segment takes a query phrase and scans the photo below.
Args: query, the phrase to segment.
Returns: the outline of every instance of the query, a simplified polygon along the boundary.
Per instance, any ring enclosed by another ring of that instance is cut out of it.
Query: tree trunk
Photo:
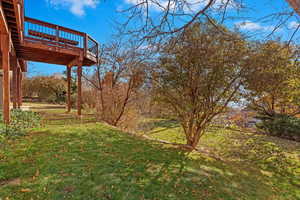
[[[193,130],[195,132],[190,132],[186,134],[189,137],[186,137],[187,141],[186,146],[187,144],[189,150],[190,148],[192,152],[195,148],[196,150],[197,145],[198,145],[202,134],[200,134],[204,131],[201,129],[199,131]]]

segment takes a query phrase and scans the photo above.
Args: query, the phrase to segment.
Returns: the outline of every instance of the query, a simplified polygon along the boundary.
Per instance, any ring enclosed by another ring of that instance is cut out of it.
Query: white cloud
[[[83,16],[85,13],[85,8],[91,7],[89,8],[95,8],[99,0],[48,0],[49,3],[54,6],[60,6],[67,7],[70,11],[71,12],[75,15],[79,16]]]
[[[299,22],[293,21],[289,23],[288,28],[290,29],[294,29],[298,28],[298,27],[300,24]]]
[[[273,27],[275,26],[264,26],[259,23],[252,22],[252,21],[247,20],[243,22],[239,22],[235,23],[235,26],[240,29],[242,30],[249,31],[270,31],[275,28]]]

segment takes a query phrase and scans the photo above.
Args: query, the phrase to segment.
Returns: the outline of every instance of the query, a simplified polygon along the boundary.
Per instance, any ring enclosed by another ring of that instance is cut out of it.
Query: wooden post
[[[21,69],[20,70],[20,86],[19,84],[20,90],[19,88],[20,94],[20,109],[23,103],[23,96],[22,85],[23,75]]]
[[[2,54],[2,58],[3,78],[3,84],[2,82],[3,90],[3,118],[5,123],[8,124],[9,124],[10,120],[10,74],[9,76],[10,68],[10,64],[9,60],[10,56],[9,54],[10,50],[10,44],[9,35],[7,34],[1,34],[0,37],[0,42]]]
[[[71,110],[71,72],[72,66],[70,65],[68,66],[67,67],[67,112],[70,112]]]
[[[17,71],[17,103],[18,101],[17,105],[18,103],[17,107],[20,108],[21,108],[22,104],[22,73],[21,68],[18,68]]]
[[[18,76],[18,72],[17,74],[18,66],[18,62],[17,58],[14,58],[12,68],[13,66],[13,82],[12,80],[13,85],[12,89],[13,95],[13,108],[15,109],[17,108],[18,96],[18,80],[17,82]]]
[[[17,87],[16,85],[17,91],[16,90],[17,97],[17,108],[20,108],[20,102],[19,104],[20,100],[20,68],[17,68],[16,71],[17,74],[16,75],[17,81],[16,79],[16,83]]]
[[[81,116],[82,112],[81,112],[82,96],[82,79],[81,81],[82,77],[82,64],[79,64],[77,70],[77,80],[78,78],[77,82],[78,81],[77,85],[78,83],[77,90],[77,110],[78,116]]]

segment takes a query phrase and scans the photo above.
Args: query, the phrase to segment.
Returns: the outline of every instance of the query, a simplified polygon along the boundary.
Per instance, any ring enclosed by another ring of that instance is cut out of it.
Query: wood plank
[[[4,2],[8,3],[12,3],[12,0],[1,0]]]
[[[70,40],[65,38],[59,37],[57,39],[55,35],[45,34],[47,33],[38,32],[33,30],[29,30],[28,33],[30,35],[38,37],[43,38],[50,40],[56,41],[56,40],[62,43],[70,44],[71,45],[76,46],[80,43],[78,41]]]
[[[68,55],[55,52],[48,51],[36,49],[33,49],[29,50],[27,48],[25,52],[24,49],[22,53],[19,53],[19,57],[29,61],[43,62],[45,63],[62,65],[66,66],[68,64],[77,57],[73,55]]]
[[[59,43],[55,41],[53,41],[41,39],[29,37],[26,37],[24,38],[26,43],[29,42],[36,44],[37,43],[43,44],[47,47],[57,47],[61,48],[66,49],[77,51],[82,51],[82,49],[78,47],[65,44]],[[25,46],[26,46],[26,44],[22,44]]]
[[[0,0],[0,33],[7,34],[9,33],[7,24],[5,16],[2,5],[2,3]]]
[[[50,40],[55,40],[56,38],[56,36],[48,34],[46,34],[44,33],[31,30],[28,30],[28,33],[29,35],[43,38]]]
[[[62,48],[55,46],[50,46],[48,42],[42,41],[36,42],[36,43],[28,41],[25,40],[27,39],[26,37],[23,45],[28,48],[38,49],[45,50],[51,52],[56,52],[69,55],[79,56],[82,50],[82,49],[75,47],[73,47],[69,49]]]
[[[19,48],[20,47],[20,43],[22,40],[22,36],[23,24],[22,20],[23,14],[23,1],[17,0],[4,1],[2,0],[2,8],[7,21],[7,26],[10,31],[11,36],[11,40],[14,45],[15,48]],[[18,16],[22,18],[18,20]]]

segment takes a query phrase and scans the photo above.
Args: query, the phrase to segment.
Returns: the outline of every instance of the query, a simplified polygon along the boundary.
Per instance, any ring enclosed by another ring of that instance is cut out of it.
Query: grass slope
[[[296,177],[297,163],[288,163],[286,169],[280,170],[280,168],[269,163],[252,163],[253,159],[243,154],[248,154],[237,147],[229,148],[226,139],[216,135],[216,141],[208,137],[207,148],[211,145],[217,149],[221,148],[224,152],[224,161],[216,160],[210,157],[194,153],[188,155],[170,146],[157,143],[124,133],[99,123],[89,123],[93,119],[81,120],[73,120],[62,114],[62,120],[53,120],[54,115],[58,118],[58,112],[53,112],[46,121],[48,125],[44,128],[32,131],[27,137],[12,141],[8,141],[0,147],[0,199],[14,200],[47,199],[81,199],[104,199],[129,200],[152,199],[162,200],[166,199],[195,200],[237,199],[254,200],[275,200],[284,199],[289,200],[300,199],[300,188],[299,177]],[[295,155],[294,148],[300,147],[294,144],[289,146],[291,155]],[[280,157],[280,162],[286,165],[286,155],[275,155]],[[258,144],[257,152],[262,153],[260,147],[265,144]],[[174,129],[165,127],[165,131]],[[222,146],[216,147],[215,143]],[[64,121],[71,125],[65,125]],[[159,130],[160,124],[156,124]],[[173,138],[169,135],[167,139]]]

